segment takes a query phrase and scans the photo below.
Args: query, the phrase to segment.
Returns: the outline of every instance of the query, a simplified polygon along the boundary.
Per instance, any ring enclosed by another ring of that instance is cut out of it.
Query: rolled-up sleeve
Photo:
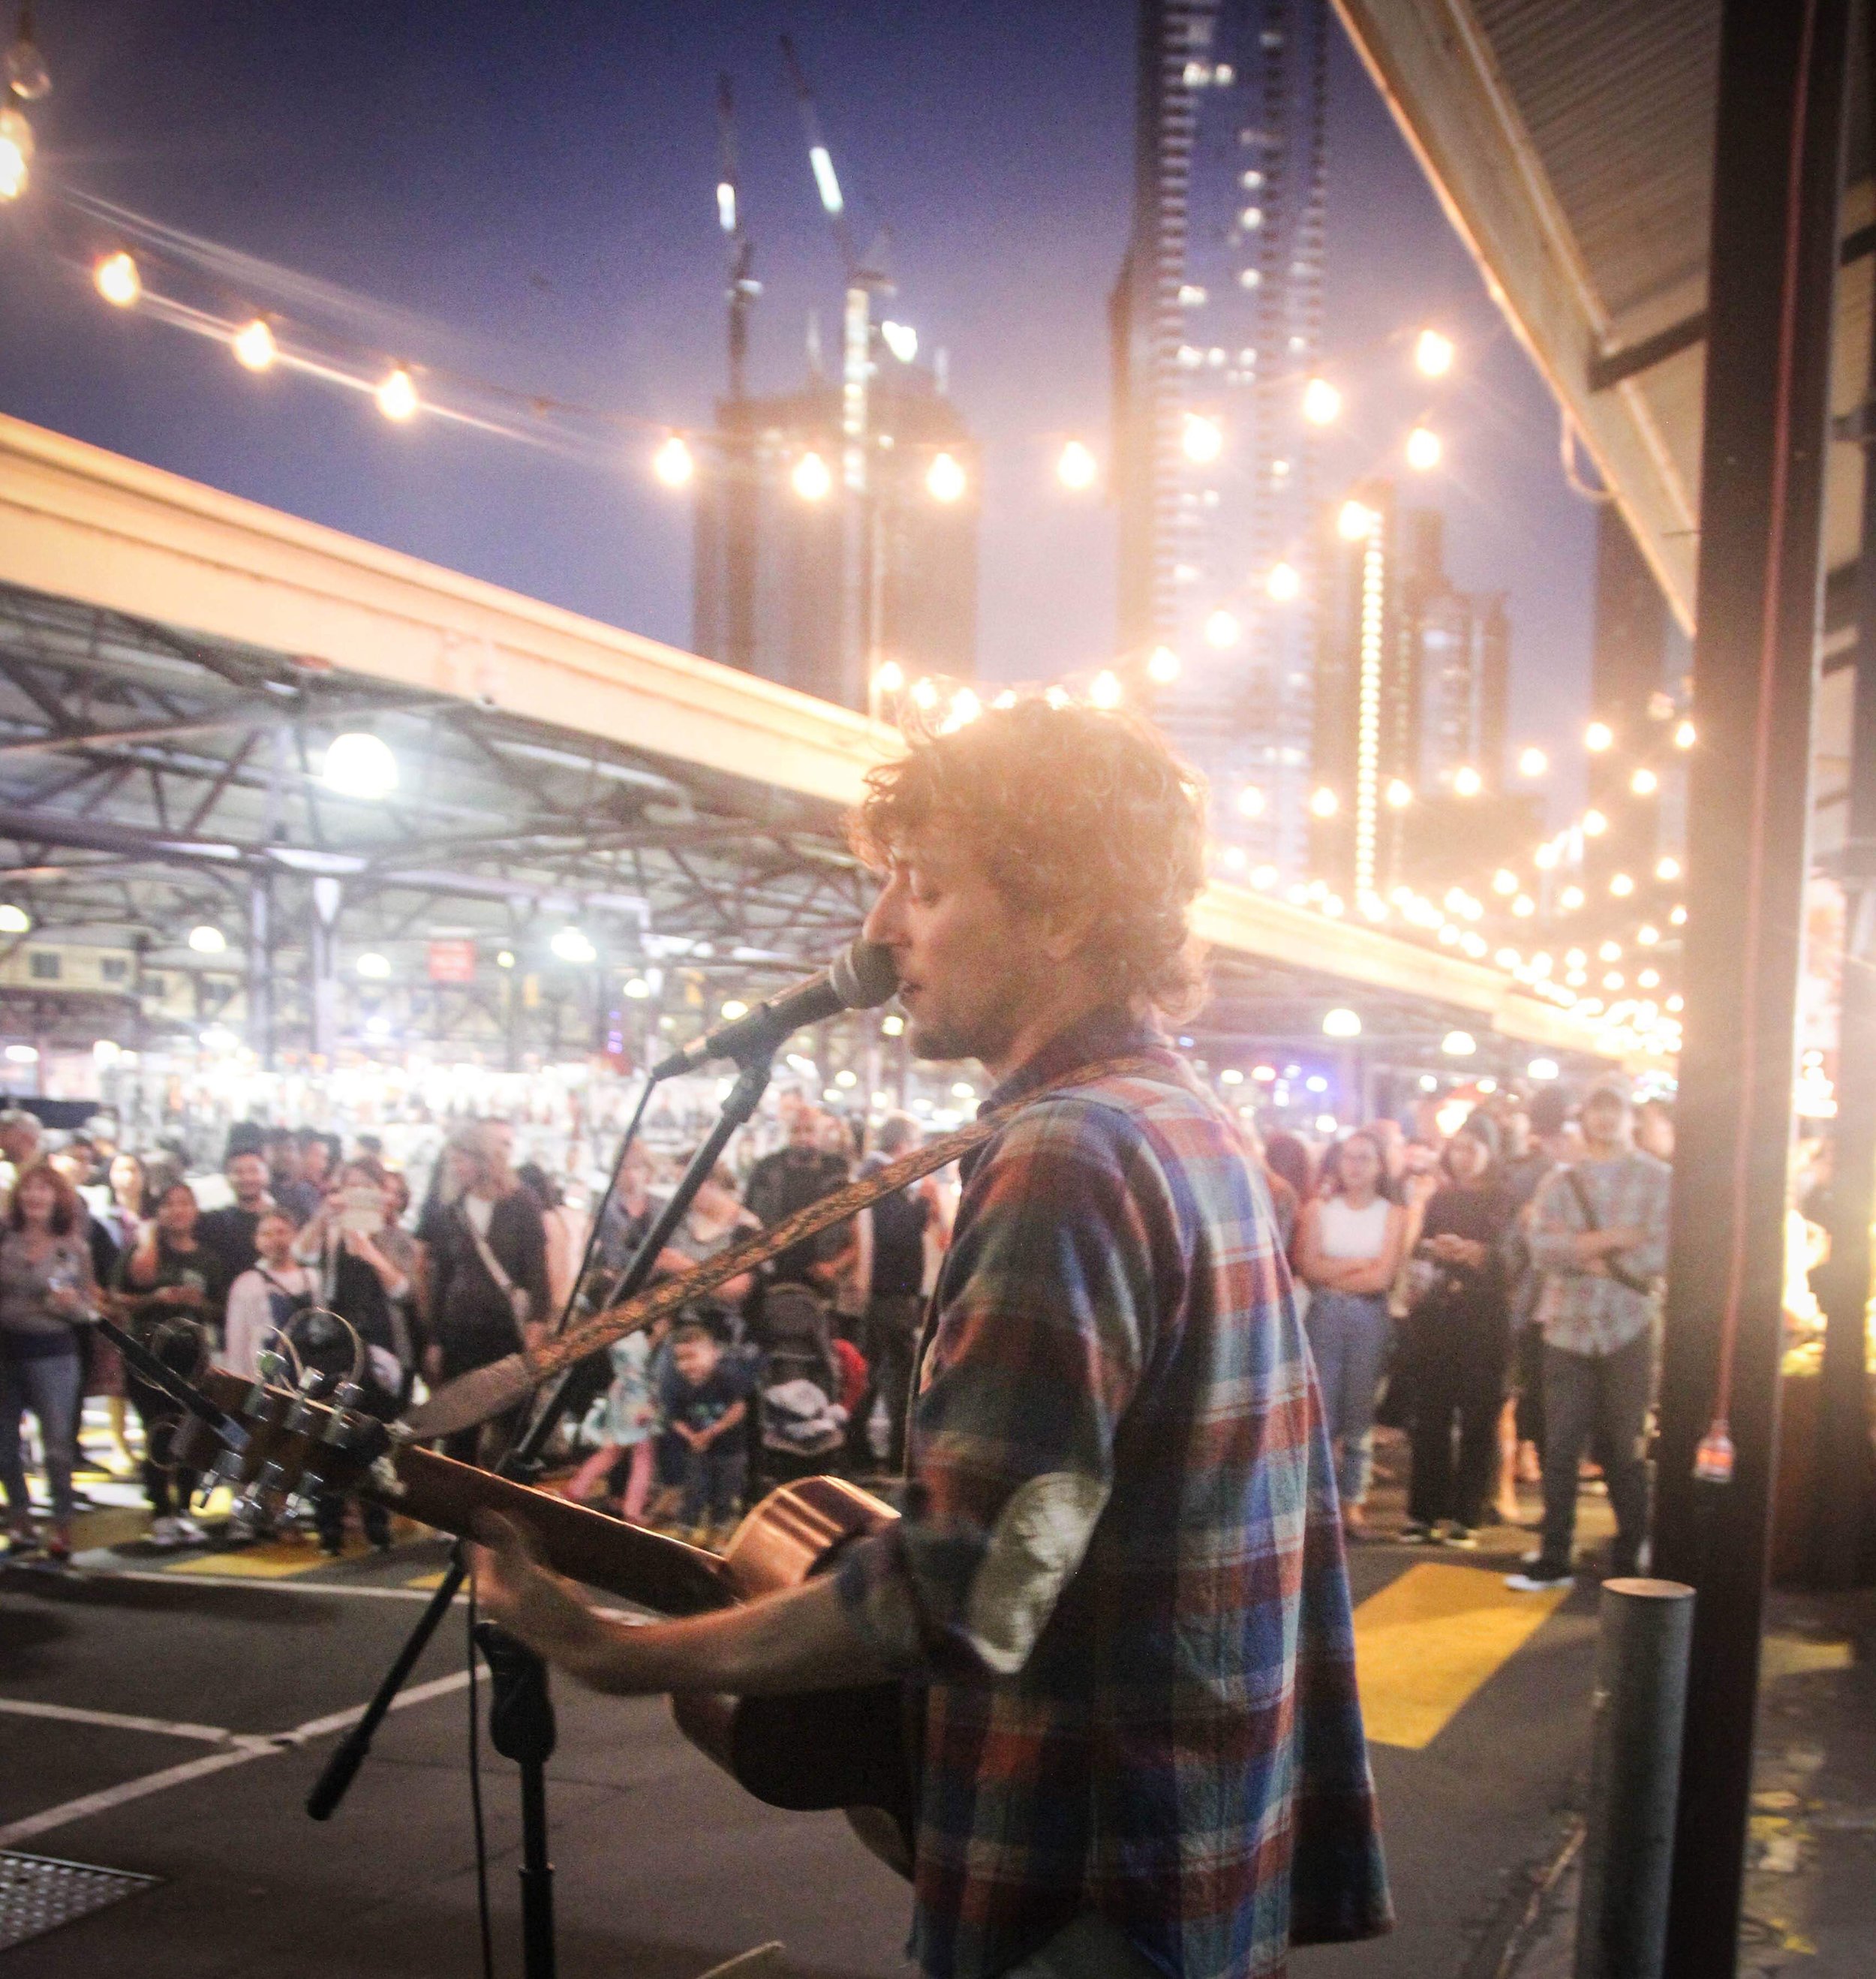
[[[993,1144],[967,1184],[920,1377],[911,1430],[916,1500],[894,1530],[853,1550],[842,1565],[840,1586],[857,1627],[894,1665],[942,1674],[1010,1675],[1023,1667],[1088,1548],[1112,1486],[1114,1436],[1153,1344],[1145,1335],[1156,1309],[1155,1274],[1168,1268],[1167,1245],[1155,1238],[1165,1182],[1122,1113],[1066,1096],[1029,1108]]]

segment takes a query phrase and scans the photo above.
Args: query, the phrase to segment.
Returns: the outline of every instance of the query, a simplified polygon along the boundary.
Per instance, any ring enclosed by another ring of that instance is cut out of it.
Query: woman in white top
[[[1384,1152],[1376,1136],[1359,1130],[1346,1136],[1332,1149],[1323,1174],[1327,1195],[1304,1204],[1297,1233],[1298,1273],[1313,1290],[1305,1327],[1316,1366],[1328,1429],[1337,1447],[1337,1478],[1345,1530],[1354,1537],[1366,1531],[1362,1507],[1370,1480],[1374,1407],[1388,1340],[1388,1291],[1400,1266],[1407,1213],[1379,1192],[1384,1172]]]

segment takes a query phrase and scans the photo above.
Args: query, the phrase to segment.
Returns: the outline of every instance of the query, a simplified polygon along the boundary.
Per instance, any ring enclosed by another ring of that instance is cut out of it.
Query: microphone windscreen
[[[838,956],[828,967],[828,980],[845,1007],[852,1009],[870,1009],[887,1002],[899,987],[899,976],[891,950],[887,945],[859,938]]]

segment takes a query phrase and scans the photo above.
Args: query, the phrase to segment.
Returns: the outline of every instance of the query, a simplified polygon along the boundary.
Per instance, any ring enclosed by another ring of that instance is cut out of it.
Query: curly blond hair
[[[1195,1006],[1202,993],[1202,960],[1188,923],[1191,906],[1204,883],[1205,790],[1202,777],[1177,759],[1158,732],[1130,714],[1071,704],[1058,708],[1039,698],[989,711],[950,733],[910,734],[905,754],[869,772],[867,794],[850,821],[853,847],[872,867],[882,867],[913,837],[934,827],[964,842],[1003,894],[1024,910],[1087,923],[1085,953],[1112,998],[1178,1017]]]

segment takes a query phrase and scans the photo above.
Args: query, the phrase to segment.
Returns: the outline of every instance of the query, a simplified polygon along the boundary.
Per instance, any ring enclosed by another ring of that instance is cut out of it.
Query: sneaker
[[[192,1518],[186,1515],[178,1515],[172,1522],[177,1543],[192,1546],[206,1543],[208,1536],[205,1530]]]
[[[1506,1576],[1505,1585],[1513,1591],[1526,1592],[1546,1591],[1573,1583],[1575,1577],[1573,1567],[1546,1560],[1541,1554],[1526,1556],[1522,1572]]]
[[[1448,1547],[1462,1550],[1477,1550],[1480,1543],[1476,1530],[1455,1520],[1450,1520],[1445,1522],[1439,1536],[1440,1542]]]
[[[154,1519],[148,1533],[148,1542],[152,1546],[162,1550],[174,1550],[184,1543],[178,1527],[178,1522],[174,1517],[165,1516]]]
[[[1434,1544],[1437,1543],[1437,1536],[1433,1527],[1427,1522],[1410,1520],[1403,1525],[1397,1535],[1400,1543],[1411,1545]]]

